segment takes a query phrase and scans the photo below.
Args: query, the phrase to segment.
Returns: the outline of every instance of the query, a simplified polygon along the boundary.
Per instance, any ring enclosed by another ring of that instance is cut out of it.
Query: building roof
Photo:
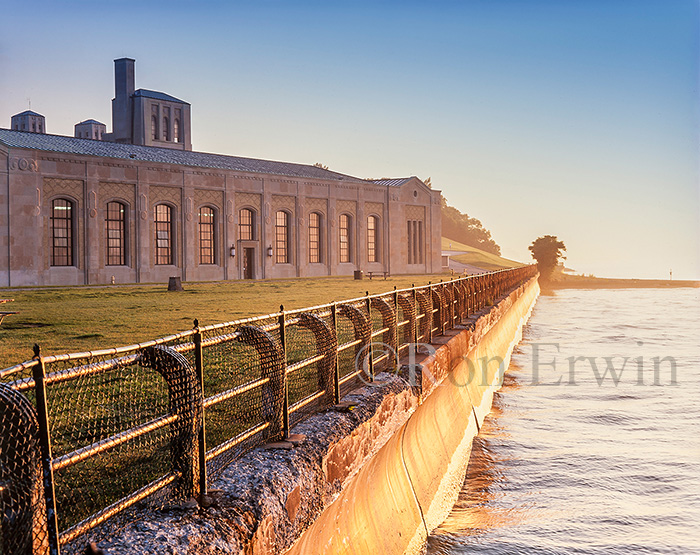
[[[165,101],[175,102],[185,104],[190,104],[186,102],[169,95],[161,92],[144,89],[138,89],[132,94],[135,96],[146,97],[155,99]]]
[[[388,178],[376,179],[368,180],[374,183],[380,185],[387,186],[391,186],[398,187],[402,186],[410,180],[415,178],[415,175],[410,177],[400,178]]]
[[[173,164],[187,166],[223,169],[245,172],[263,173],[303,178],[350,181],[368,184],[366,180],[320,168],[316,166],[189,151],[109,142],[55,135],[31,133],[0,128],[0,144],[10,147],[102,157]]]
[[[78,123],[78,124],[75,125],[83,125],[87,124],[98,125],[106,125],[94,119],[89,119]]]
[[[26,110],[26,111],[20,113],[13,116],[11,117],[26,116],[35,116],[44,117],[44,116],[40,114],[30,110]]]

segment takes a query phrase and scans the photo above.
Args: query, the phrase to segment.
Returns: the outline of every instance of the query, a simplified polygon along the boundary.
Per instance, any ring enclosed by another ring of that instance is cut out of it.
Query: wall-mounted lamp
[[[267,249],[267,255],[268,257],[272,257],[273,255],[273,248],[270,244]]]
[[[236,253],[236,249],[234,245],[233,244],[230,248],[230,257],[235,257]]]

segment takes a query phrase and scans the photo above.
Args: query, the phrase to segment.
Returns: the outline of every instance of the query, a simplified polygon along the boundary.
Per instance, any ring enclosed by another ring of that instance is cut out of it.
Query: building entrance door
[[[254,279],[254,256],[255,248],[245,247],[243,250],[243,279]]]

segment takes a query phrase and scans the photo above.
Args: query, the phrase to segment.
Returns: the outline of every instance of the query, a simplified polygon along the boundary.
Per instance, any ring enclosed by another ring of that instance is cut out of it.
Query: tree
[[[549,281],[552,277],[552,275],[560,260],[567,257],[563,254],[567,247],[556,236],[546,235],[535,240],[528,248],[531,252],[533,257],[537,262],[538,270],[543,281]]]
[[[441,196],[442,236],[485,251],[493,254],[500,255],[500,247],[493,239],[489,230],[485,229],[479,220],[461,212],[454,207],[448,204],[444,196]]]

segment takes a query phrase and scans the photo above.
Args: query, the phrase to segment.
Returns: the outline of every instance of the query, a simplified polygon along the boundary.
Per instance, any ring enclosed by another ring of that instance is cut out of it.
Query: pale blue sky
[[[649,277],[700,278],[700,193],[698,185],[698,81],[699,9],[697,0],[494,0],[451,2],[252,2],[129,1],[0,2],[0,126],[9,127],[10,116],[29,106],[46,116],[49,133],[71,134],[76,122],[93,117],[111,126],[110,100],[113,96],[113,59],[124,56],[136,58],[136,86],[166,92],[192,103],[193,149],[305,163],[321,162],[338,171],[362,177],[430,176],[452,204],[483,221],[508,257],[529,261],[528,245],[539,235],[556,234],[568,246],[568,265],[580,272],[613,277]]]

